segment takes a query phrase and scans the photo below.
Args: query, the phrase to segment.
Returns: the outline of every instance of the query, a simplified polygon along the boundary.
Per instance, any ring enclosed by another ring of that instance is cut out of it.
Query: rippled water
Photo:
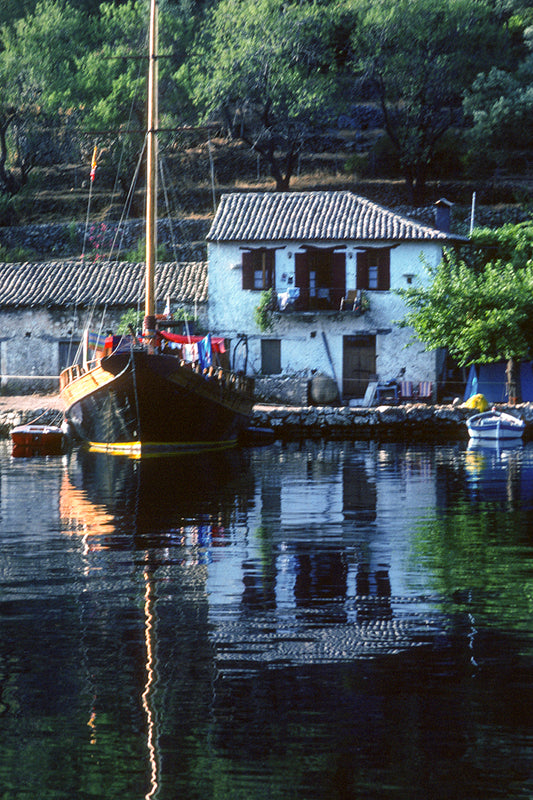
[[[366,442],[280,445],[204,458],[136,461],[79,452],[56,458],[14,459],[5,441],[0,444],[0,795],[3,800],[185,798],[189,800],[355,798],[455,799],[530,798],[533,794],[533,560],[533,444],[504,450]]]

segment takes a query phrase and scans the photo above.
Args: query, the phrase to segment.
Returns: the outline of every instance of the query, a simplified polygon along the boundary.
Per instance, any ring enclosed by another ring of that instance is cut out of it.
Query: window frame
[[[368,291],[390,291],[390,247],[383,247],[381,248],[369,248],[363,251],[357,253],[356,276],[356,288]]]
[[[242,289],[259,292],[277,288],[275,287],[275,248],[258,248],[242,252]],[[262,274],[262,280],[257,281],[257,276]]]

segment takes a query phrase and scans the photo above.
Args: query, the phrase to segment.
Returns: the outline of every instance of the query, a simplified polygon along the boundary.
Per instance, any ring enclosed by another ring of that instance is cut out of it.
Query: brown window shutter
[[[275,288],[275,249],[269,249],[265,251],[266,275],[266,284],[265,288]]]
[[[335,308],[337,308],[341,299],[345,295],[346,281],[346,255],[343,253],[333,253],[331,280],[331,300],[334,304]]]
[[[363,252],[357,253],[357,264],[356,287],[358,289],[368,289],[368,252]]]
[[[377,252],[378,260],[378,286],[379,290],[385,291],[390,289],[390,248],[382,248]]]
[[[253,253],[248,251],[249,252],[243,252],[242,257],[242,286],[243,290],[247,290],[254,289],[254,282],[253,259]]]
[[[307,260],[307,255],[304,253],[295,253],[295,285],[301,289],[305,289],[309,287],[309,274]]]

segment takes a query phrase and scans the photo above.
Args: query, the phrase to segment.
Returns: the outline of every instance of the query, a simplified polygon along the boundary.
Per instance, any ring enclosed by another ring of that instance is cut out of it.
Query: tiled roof
[[[398,214],[364,198],[347,191],[330,192],[319,191],[313,192],[237,193],[223,195],[207,238],[211,241],[236,241],[240,242],[265,241],[343,241],[394,240],[409,241],[450,239],[449,235],[439,230]]]
[[[51,262],[35,264],[26,263],[20,264],[0,263],[0,307],[46,307],[76,305],[80,306],[97,305],[135,305],[144,295],[144,264],[123,262],[82,263],[84,262]],[[174,263],[157,264],[156,273],[156,292],[160,300],[170,295],[171,301],[185,303],[201,303],[207,300],[208,275],[206,262]]]

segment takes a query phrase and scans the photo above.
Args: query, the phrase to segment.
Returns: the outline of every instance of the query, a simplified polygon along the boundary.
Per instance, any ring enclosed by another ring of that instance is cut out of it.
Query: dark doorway
[[[82,358],[81,354],[80,341],[78,340],[59,341],[59,372],[72,365],[75,363],[81,364]]]
[[[263,375],[281,374],[281,340],[277,339],[263,339],[261,342],[261,367]]]
[[[343,336],[343,395],[345,399],[363,397],[369,382],[376,379],[376,339],[375,335],[360,334],[362,335]]]

